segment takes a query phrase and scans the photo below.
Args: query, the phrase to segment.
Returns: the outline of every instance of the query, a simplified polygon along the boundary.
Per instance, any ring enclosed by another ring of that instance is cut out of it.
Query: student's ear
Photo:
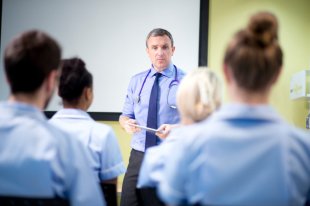
[[[5,78],[6,82],[9,86],[11,84],[8,78],[6,76]]]
[[[86,87],[85,89],[84,87],[84,91],[85,99],[88,101],[92,101],[93,97],[93,92],[91,87]]]
[[[93,94],[92,87],[85,87],[83,91],[83,99],[85,100],[83,100],[85,104],[84,105],[85,108],[83,109],[87,110],[88,110],[88,109],[92,103],[93,101]]]
[[[228,64],[224,64],[223,67],[223,71],[225,80],[227,83],[227,84],[231,83],[232,79],[232,75],[230,70],[228,66],[226,65]]]
[[[282,67],[281,67],[273,79],[271,83],[272,85],[276,83],[278,80],[282,72]]]
[[[58,82],[58,74],[59,74],[58,70],[52,70],[48,76],[46,80],[47,81],[46,84],[46,92],[48,93],[52,93],[56,87],[56,86]]]
[[[201,102],[197,103],[195,106],[196,114],[200,114],[203,113],[204,109],[205,111],[205,105]]]

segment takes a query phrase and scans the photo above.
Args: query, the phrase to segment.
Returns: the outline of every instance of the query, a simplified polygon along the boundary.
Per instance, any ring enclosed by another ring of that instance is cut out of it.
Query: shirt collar
[[[169,77],[167,78],[171,78],[174,74],[174,65],[171,63],[170,63],[167,68],[166,68],[160,73],[163,75]],[[157,72],[154,68],[152,64],[150,75],[148,76],[152,77],[156,74],[154,73],[158,73]]]
[[[47,119],[41,110],[40,110],[36,107],[32,105],[20,102],[3,102],[1,103],[0,104],[0,109],[2,106],[3,110],[3,114],[4,113],[17,116],[27,116],[44,121],[48,120]],[[1,111],[0,113],[2,113]]]
[[[216,116],[222,119],[238,119],[253,120],[282,121],[280,117],[276,111],[269,105],[265,104],[257,105],[254,106],[245,104],[238,104],[234,103],[236,104],[227,104],[222,106],[218,112],[217,111],[215,116]]]
[[[78,109],[66,108],[64,108],[60,110],[52,117],[55,118],[64,118],[81,119],[91,119],[90,115],[86,112],[82,110]]]

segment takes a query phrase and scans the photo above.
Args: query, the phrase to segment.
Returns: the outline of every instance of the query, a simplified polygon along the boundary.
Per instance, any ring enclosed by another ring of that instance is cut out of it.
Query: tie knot
[[[157,72],[156,74],[155,72],[155,75],[156,79],[157,79],[162,76],[162,74]]]

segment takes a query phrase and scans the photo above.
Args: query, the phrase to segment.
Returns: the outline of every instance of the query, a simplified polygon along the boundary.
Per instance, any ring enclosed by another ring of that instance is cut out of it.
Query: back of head
[[[91,74],[90,73],[86,68],[84,61],[78,58],[70,58],[72,59],[67,59],[63,60],[62,72],[60,78],[58,94],[64,100],[70,103],[76,104],[79,99],[81,96],[84,89],[85,88],[91,88],[93,83],[93,79]]]
[[[7,46],[4,53],[4,62],[5,72],[10,85],[12,94],[21,93],[31,93],[36,91],[42,84],[45,79],[50,73],[50,72],[59,68],[61,57],[61,51],[60,47],[56,41],[51,37],[45,33],[41,31],[36,30],[32,30],[23,33],[13,39]]]
[[[236,33],[227,48],[224,59],[224,63],[231,71],[233,77],[240,88],[252,92],[263,91],[271,85],[278,75],[282,65],[283,59],[282,51],[278,43],[278,25],[277,18],[272,14],[268,12],[260,12],[251,17],[247,27]]]
[[[195,122],[201,121],[207,117],[215,110],[220,106],[221,102],[221,89],[219,80],[215,74],[207,68],[200,68],[192,71],[187,74],[182,80],[179,86],[177,93],[177,103],[181,117],[181,118],[185,117]]]

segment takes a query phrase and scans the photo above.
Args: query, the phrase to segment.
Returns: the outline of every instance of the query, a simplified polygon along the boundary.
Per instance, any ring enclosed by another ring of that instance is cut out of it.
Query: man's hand
[[[134,119],[128,119],[125,124],[125,127],[124,128],[127,133],[132,134],[138,132],[142,131],[141,130],[141,129],[132,125],[137,124],[136,120]]]
[[[156,132],[155,135],[156,135],[162,139],[165,139],[169,134],[172,129],[177,127],[180,125],[178,124],[162,124],[158,129],[159,132]]]
[[[159,132],[156,132],[155,135],[156,135],[162,139],[165,139],[169,134],[171,130],[174,126],[169,124],[163,124],[158,128]]]
[[[139,132],[142,130],[139,128],[131,125],[133,124],[137,124],[136,120],[134,119],[130,119],[129,117],[125,116],[120,116],[119,120],[120,124],[127,133],[132,134],[138,132]]]

